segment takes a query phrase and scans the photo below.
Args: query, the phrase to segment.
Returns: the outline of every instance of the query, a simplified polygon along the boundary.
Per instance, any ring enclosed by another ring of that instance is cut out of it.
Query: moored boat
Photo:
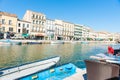
[[[29,63],[14,67],[0,70],[0,80],[15,80],[22,77],[35,73],[39,71],[47,69],[55,65],[60,59],[60,57],[54,57],[52,58],[40,61],[36,61],[36,62]]]
[[[44,71],[35,73],[21,78],[17,79],[18,80],[84,80],[83,76],[86,72],[86,70],[85,69],[81,69],[77,68],[74,64],[70,63],[66,64],[65,64],[61,66],[52,68]],[[76,79],[77,78],[79,79]]]
[[[21,45],[23,43],[15,41],[14,41],[10,39],[3,39],[5,40],[0,40],[0,45]]]
[[[56,41],[51,41],[51,44],[64,44],[64,41],[58,41],[60,40]]]
[[[0,42],[0,45],[10,45],[10,43],[8,42]]]

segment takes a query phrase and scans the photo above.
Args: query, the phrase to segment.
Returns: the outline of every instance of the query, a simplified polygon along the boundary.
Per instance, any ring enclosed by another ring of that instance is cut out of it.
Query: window
[[[5,24],[5,19],[2,19],[2,24]]]
[[[44,22],[42,22],[42,25],[44,25]]]
[[[11,27],[9,27],[9,31],[13,31],[13,28]]]
[[[12,20],[9,20],[9,25],[13,24],[12,23]]]
[[[39,24],[41,24],[41,21],[39,21]]]
[[[39,27],[37,27],[37,31],[39,32]]]
[[[34,31],[34,25],[32,28],[32,31]]]
[[[27,24],[27,28],[29,28],[29,24]]]
[[[38,21],[36,21],[36,24],[38,24]]]
[[[32,18],[35,18],[35,15],[33,14]]]
[[[23,34],[26,34],[26,30],[27,32],[26,28],[23,28],[22,31]]]
[[[25,24],[23,24],[23,28],[25,28]]]
[[[44,16],[42,16],[42,19],[44,19]]]
[[[33,20],[33,25],[35,22],[35,20]]]
[[[29,33],[29,30],[27,30],[27,33]]]
[[[22,24],[18,23],[18,27],[22,26],[20,25]]]
[[[18,33],[20,33],[20,31],[22,30],[18,29]]]
[[[5,32],[3,31],[5,31],[5,27],[1,27],[0,30],[1,31]]]
[[[38,15],[36,15],[36,19],[38,19]]]
[[[41,16],[39,16],[39,19],[41,19]]]

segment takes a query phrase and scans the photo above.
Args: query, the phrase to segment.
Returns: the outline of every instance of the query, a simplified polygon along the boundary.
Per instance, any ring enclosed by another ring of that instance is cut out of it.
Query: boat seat
[[[88,80],[106,80],[110,78],[117,77],[119,76],[119,66],[117,65],[104,62],[97,61],[93,60],[85,60],[86,67],[87,71],[87,76]]]

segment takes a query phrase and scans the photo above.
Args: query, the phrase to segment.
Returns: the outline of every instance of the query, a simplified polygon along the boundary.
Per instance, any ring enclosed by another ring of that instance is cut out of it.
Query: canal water
[[[118,44],[113,44],[97,43],[82,44],[80,43],[73,43],[69,44],[47,44],[31,45],[8,45],[10,46],[4,45],[5,46],[1,45],[0,48],[0,68],[5,68],[13,66],[15,66],[26,63],[31,62],[38,60],[44,59],[56,56],[60,56],[61,58],[61,59],[58,65],[60,65],[71,62],[72,63],[76,65],[76,66],[80,68],[84,68],[85,66],[84,61],[85,59],[89,59],[90,56],[93,55],[100,53],[103,53],[107,51],[107,46],[110,45],[114,48],[120,48],[120,45]]]

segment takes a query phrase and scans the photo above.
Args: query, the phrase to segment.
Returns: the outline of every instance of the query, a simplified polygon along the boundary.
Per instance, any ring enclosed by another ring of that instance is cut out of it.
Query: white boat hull
[[[37,62],[36,62],[29,64],[17,67],[5,70],[1,71],[0,72],[3,72],[2,77],[1,75],[0,80],[15,80],[22,77],[35,73],[39,71],[44,70],[51,67],[52,66],[54,66],[60,59],[60,57],[57,57],[49,59],[43,61]]]
[[[64,44],[64,41],[51,41],[51,44]]]

